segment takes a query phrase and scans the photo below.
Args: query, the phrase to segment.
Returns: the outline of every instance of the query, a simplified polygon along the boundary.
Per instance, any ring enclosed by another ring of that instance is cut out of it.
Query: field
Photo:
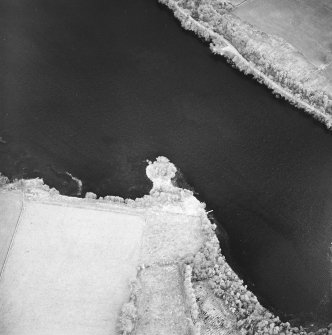
[[[318,67],[323,74],[332,82],[332,2],[328,0],[248,0],[235,8],[234,13],[242,19],[254,25],[260,30],[270,34],[274,34],[281,37],[291,44],[297,49],[313,64]]]
[[[118,315],[122,305],[129,297],[129,280],[135,278],[141,243],[143,221],[141,217],[100,210],[76,208],[72,206],[52,205],[35,202],[27,202],[25,206],[0,284],[0,335],[45,335],[50,334],[73,335],[108,335],[115,334]]]
[[[175,335],[179,335],[188,334],[188,324],[187,320],[185,299],[183,293],[183,279],[177,265],[169,265],[167,266],[152,267],[147,269],[140,275],[140,280],[142,287],[142,293],[138,302],[138,312],[141,317],[139,318],[136,335],[144,335],[151,334],[166,335],[170,334]]]

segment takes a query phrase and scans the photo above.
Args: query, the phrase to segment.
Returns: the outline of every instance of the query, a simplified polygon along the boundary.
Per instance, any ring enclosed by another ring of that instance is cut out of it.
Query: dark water
[[[2,0],[0,4],[0,61],[1,89],[0,134],[8,143],[0,145],[0,171],[12,178],[43,177],[48,184],[67,194],[74,194],[77,186],[64,172],[69,172],[83,181],[84,191],[92,191],[100,195],[112,194],[127,197],[141,196],[149,191],[151,185],[145,176],[145,160],[164,154],[180,168],[186,178],[229,234],[231,254],[241,274],[266,305],[284,313],[314,312],[328,287],[327,250],[332,237],[332,136],[321,125],[286,103],[273,97],[268,90],[232,68],[221,58],[213,56],[205,45],[190,33],[184,32],[169,12],[153,0],[90,1],[56,0]]]

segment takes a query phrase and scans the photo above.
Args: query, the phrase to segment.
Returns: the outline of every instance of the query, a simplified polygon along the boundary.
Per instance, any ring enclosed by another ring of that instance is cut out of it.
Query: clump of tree
[[[135,329],[138,316],[137,307],[137,302],[140,291],[140,287],[139,282],[135,280],[130,283],[130,300],[122,306],[118,322],[118,326],[119,330],[122,335],[128,335],[133,334]]]
[[[137,318],[137,309],[133,302],[132,301],[123,305],[120,316],[120,328],[121,332],[123,335],[127,335],[132,334],[133,330],[134,332],[135,325]]]
[[[103,199],[103,200],[112,202],[115,203],[122,204],[126,201],[121,197],[117,196],[105,196]]]
[[[86,192],[85,196],[85,200],[86,199],[94,200],[97,199],[97,195],[95,193],[91,192]]]
[[[9,183],[9,179],[0,172],[0,187],[1,187]]]

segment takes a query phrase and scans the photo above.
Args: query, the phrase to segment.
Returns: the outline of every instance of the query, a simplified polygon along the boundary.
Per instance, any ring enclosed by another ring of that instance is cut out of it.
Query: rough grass
[[[147,224],[144,229],[141,258],[141,262],[144,264],[152,264],[160,262],[169,262],[183,257],[187,254],[197,252],[203,243],[199,218],[184,215],[164,213],[161,215],[151,213],[147,218]]]
[[[332,2],[327,0],[248,0],[241,5],[235,8],[234,13],[241,18],[254,25],[264,32],[277,35],[283,38],[297,49],[313,64],[318,67],[321,67],[321,71],[329,80],[332,84],[332,69],[328,66],[332,61]]]
[[[183,290],[183,278],[180,273],[179,269],[177,265],[167,265],[165,266],[152,267],[143,270],[140,276],[140,280],[142,287],[142,292],[138,301],[138,309],[139,319],[137,327],[136,335],[145,335],[149,334],[158,335],[181,335],[188,334],[188,322],[185,307],[185,300]]]

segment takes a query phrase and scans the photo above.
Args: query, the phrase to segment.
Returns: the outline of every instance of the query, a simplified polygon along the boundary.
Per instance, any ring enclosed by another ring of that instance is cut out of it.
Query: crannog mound
[[[97,199],[93,193],[87,193],[85,199],[66,197],[45,185],[41,179],[22,180],[9,183],[5,177],[1,177],[0,200],[1,239],[0,258],[1,269],[0,292],[0,335],[70,334],[168,334],[331,334],[332,330],[327,328],[309,332],[303,328],[292,327],[264,308],[227,263],[220,251],[219,244],[214,231],[216,226],[209,221],[204,205],[195,198],[192,192],[174,186],[171,181],[177,169],[166,157],[158,157],[154,163],[150,162],[145,171],[153,183],[150,194],[134,200],[111,196]]]

